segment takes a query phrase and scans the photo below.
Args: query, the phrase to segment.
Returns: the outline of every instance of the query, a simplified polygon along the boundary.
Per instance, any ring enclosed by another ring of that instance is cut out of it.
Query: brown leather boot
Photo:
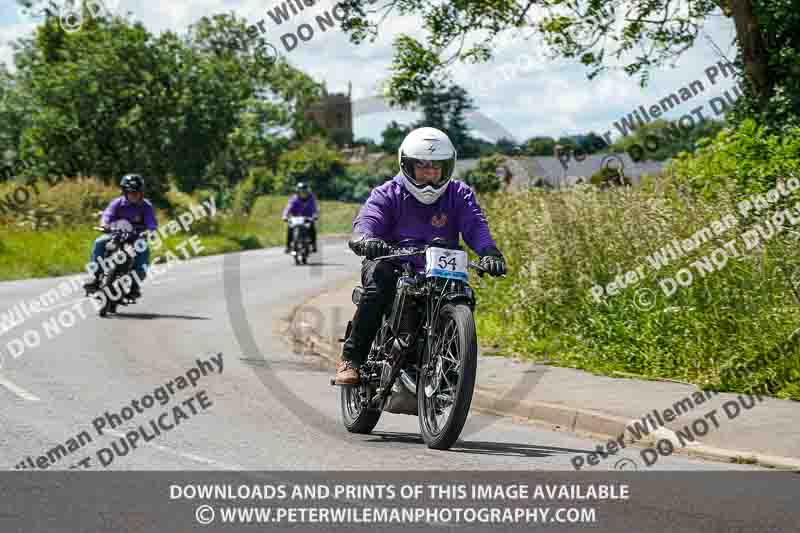
[[[357,366],[349,360],[342,360],[337,365],[336,369],[337,371],[335,380],[335,384],[340,385],[357,385],[360,381],[359,371]]]

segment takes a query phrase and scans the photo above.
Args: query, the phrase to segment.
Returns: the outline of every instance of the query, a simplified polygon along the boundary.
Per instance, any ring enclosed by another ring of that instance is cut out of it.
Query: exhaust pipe
[[[400,375],[400,379],[403,384],[412,394],[416,395],[416,384],[408,374],[403,370],[401,370]]]

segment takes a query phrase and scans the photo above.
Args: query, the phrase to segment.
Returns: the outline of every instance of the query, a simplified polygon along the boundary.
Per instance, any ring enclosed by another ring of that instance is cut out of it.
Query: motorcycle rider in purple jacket
[[[290,216],[302,216],[312,218],[310,230],[310,236],[312,243],[312,253],[317,253],[317,248],[316,231],[315,222],[318,218],[318,212],[315,198],[308,185],[303,182],[296,183],[296,194],[290,198],[288,203],[282,214],[282,220],[286,222]],[[291,227],[287,225],[287,236],[285,253],[289,254],[292,240],[292,232]]]
[[[102,214],[100,226],[108,228],[118,220],[126,220],[140,233],[145,230],[154,231],[158,228],[154,209],[151,203],[144,198],[145,179],[139,174],[126,174],[120,181],[122,195],[111,202]],[[138,280],[145,280],[150,256],[149,247],[145,246],[144,250],[136,254],[133,267],[138,276]],[[105,234],[97,238],[94,243],[91,254],[91,262],[97,264],[98,258],[104,256],[106,243],[110,240],[111,235]],[[84,282],[84,288],[91,292],[98,291],[102,270],[98,268],[93,276]],[[135,299],[141,297],[141,291],[138,281],[134,277],[129,296]]]
[[[359,367],[365,360],[374,337],[380,326],[382,312],[393,300],[397,277],[394,266],[389,262],[377,262],[373,259],[390,253],[390,243],[405,240],[421,247],[438,237],[454,243],[462,236],[467,245],[480,256],[480,263],[490,275],[499,276],[506,273],[505,261],[492,237],[486,220],[470,187],[461,181],[451,179],[455,168],[456,151],[447,135],[438,129],[423,127],[409,133],[397,151],[401,172],[390,181],[374,189],[353,223],[354,233],[348,244],[354,252],[367,258],[362,262],[361,281],[364,289],[351,324],[350,334],[344,343],[341,360],[338,364],[335,383],[339,385],[354,385],[359,383]],[[424,271],[424,259],[416,256],[398,260],[412,263],[419,272]]]

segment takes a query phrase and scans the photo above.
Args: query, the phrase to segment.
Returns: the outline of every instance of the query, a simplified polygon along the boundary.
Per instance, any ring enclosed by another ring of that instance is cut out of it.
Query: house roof
[[[624,172],[634,183],[638,183],[643,174],[657,174],[663,171],[664,163],[657,161],[643,161],[636,163],[627,153],[609,154],[601,153],[586,156],[582,161],[578,161],[573,158],[566,162],[565,167],[557,157],[538,156],[506,157],[505,162],[513,174],[512,187],[517,188],[526,187],[538,178],[542,178],[544,182],[553,187],[564,186],[573,186],[582,178],[588,178],[606,166],[617,169],[621,161]],[[463,159],[456,162],[456,175],[460,174],[477,166],[478,159]]]

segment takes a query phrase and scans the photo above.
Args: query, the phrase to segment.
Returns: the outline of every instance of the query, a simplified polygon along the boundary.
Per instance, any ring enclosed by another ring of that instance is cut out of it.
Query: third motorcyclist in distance
[[[312,253],[317,253],[317,248],[316,229],[315,222],[319,217],[316,200],[307,183],[301,181],[297,183],[295,188],[296,194],[290,197],[289,201],[282,214],[282,220],[287,223],[289,216],[302,216],[311,218],[310,236],[312,243]],[[291,227],[287,226],[286,247],[284,253],[290,253],[292,241],[292,234]]]
[[[389,243],[410,240],[420,245],[428,244],[435,238],[443,238],[449,242],[458,242],[460,234],[468,246],[480,256],[480,264],[490,275],[499,276],[506,273],[505,260],[497,247],[472,189],[462,181],[452,179],[456,161],[456,150],[446,134],[436,128],[424,127],[413,130],[406,136],[398,151],[400,171],[392,180],[374,189],[353,224],[354,233],[349,245],[353,251],[366,257],[362,263],[361,280],[364,290],[352,321],[351,333],[344,343],[341,360],[337,366],[335,383],[341,385],[356,385],[359,381],[359,367],[365,360],[374,337],[380,325],[382,310],[393,300],[397,277],[392,264],[388,262],[377,262],[372,259],[391,253]],[[424,270],[423,258],[409,257],[400,261],[411,261],[419,273]]]

